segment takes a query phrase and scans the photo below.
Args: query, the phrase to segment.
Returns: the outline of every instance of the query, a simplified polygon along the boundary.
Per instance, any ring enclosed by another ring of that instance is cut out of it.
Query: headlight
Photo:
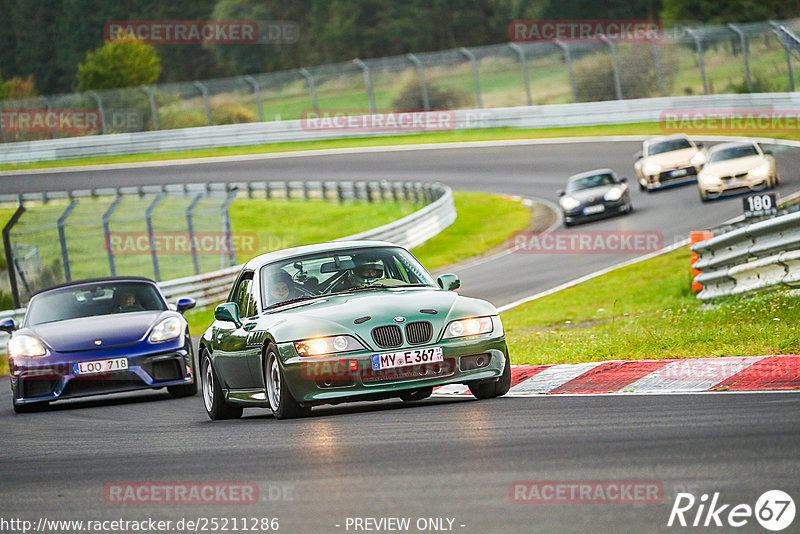
[[[604,199],[608,201],[616,201],[620,199],[624,192],[624,188],[616,186],[608,191],[604,196]]]
[[[720,180],[718,176],[710,174],[703,174],[701,173],[698,177],[698,181],[705,184],[718,184]]]
[[[444,334],[443,339],[455,338],[480,334],[492,332],[492,317],[478,317],[453,321],[448,324]]]
[[[341,335],[339,336],[321,337],[294,342],[295,349],[300,356],[313,356],[364,349],[364,347],[358,340],[351,336],[347,335]]]
[[[703,152],[697,152],[690,160],[691,164],[696,167],[700,167],[706,163],[706,154]]]
[[[180,336],[183,330],[182,321],[177,317],[170,317],[163,320],[154,327],[149,338],[150,342],[160,342],[169,340]]]
[[[764,163],[752,169],[749,172],[750,175],[763,176],[769,173],[770,167],[769,163]]]
[[[580,202],[576,199],[572,197],[568,196],[563,196],[560,201],[561,206],[566,210],[571,210],[580,206]]]
[[[35,337],[27,335],[18,335],[10,338],[7,344],[8,354],[11,357],[40,357],[45,355],[47,351],[41,342]]]
[[[644,165],[644,169],[646,173],[651,174],[655,174],[660,172],[661,170],[661,166],[655,163],[651,162],[646,162]]]

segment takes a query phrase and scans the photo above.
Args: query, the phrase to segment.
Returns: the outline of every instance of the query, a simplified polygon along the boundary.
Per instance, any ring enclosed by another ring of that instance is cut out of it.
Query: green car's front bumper
[[[497,380],[503,372],[508,355],[502,327],[499,334],[485,334],[462,338],[441,340],[420,346],[406,346],[384,350],[364,350],[317,357],[302,357],[297,354],[293,343],[283,343],[278,345],[286,383],[295,400],[304,405],[336,403],[342,401],[397,396],[404,391],[456,383]],[[376,371],[372,370],[372,355],[441,346],[444,361]]]

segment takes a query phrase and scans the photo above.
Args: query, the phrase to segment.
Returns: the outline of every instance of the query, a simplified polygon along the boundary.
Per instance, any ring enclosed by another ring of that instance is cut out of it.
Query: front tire
[[[468,384],[470,391],[477,399],[485,399],[498,397],[504,395],[509,391],[511,383],[511,368],[510,359],[506,357],[504,369],[502,374],[496,382],[481,382]]]
[[[271,343],[267,346],[264,371],[265,375],[264,379],[268,402],[275,418],[278,419],[287,419],[301,417],[308,415],[311,411],[311,407],[303,407],[293,398],[287,386],[284,374],[277,355],[277,347]]]
[[[214,371],[212,363],[209,355],[204,355],[202,361],[202,385],[204,405],[210,419],[214,420],[235,419],[242,416],[243,409],[237,406],[233,406],[225,403],[223,391]]]
[[[400,398],[405,402],[410,402],[422,400],[427,398],[431,396],[433,391],[433,387],[426,387],[428,388],[423,388],[404,392],[400,394]]]

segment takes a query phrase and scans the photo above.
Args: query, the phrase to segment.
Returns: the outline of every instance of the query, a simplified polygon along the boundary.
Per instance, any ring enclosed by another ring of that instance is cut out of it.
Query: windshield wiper
[[[288,304],[314,299],[326,296],[327,295],[308,295],[282,301],[265,307],[265,310]]]

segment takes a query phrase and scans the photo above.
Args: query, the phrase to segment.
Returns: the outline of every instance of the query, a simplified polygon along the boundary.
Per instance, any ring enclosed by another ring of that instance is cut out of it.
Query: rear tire
[[[224,395],[213,368],[209,355],[202,355],[202,377],[203,399],[206,410],[210,419],[214,420],[233,419],[242,417],[243,408],[227,404],[224,399]]]
[[[302,417],[309,415],[311,411],[311,407],[303,407],[293,398],[287,386],[284,374],[277,355],[277,347],[271,343],[267,346],[264,370],[264,381],[268,401],[273,414],[276,419],[288,419]]]
[[[510,360],[507,356],[503,372],[497,382],[481,382],[468,384],[470,391],[477,399],[485,399],[498,397],[507,393],[510,389],[511,379]]]
[[[433,387],[426,387],[428,388],[423,388],[404,392],[400,394],[400,398],[405,402],[411,402],[416,401],[423,400],[431,396],[433,391]]]

